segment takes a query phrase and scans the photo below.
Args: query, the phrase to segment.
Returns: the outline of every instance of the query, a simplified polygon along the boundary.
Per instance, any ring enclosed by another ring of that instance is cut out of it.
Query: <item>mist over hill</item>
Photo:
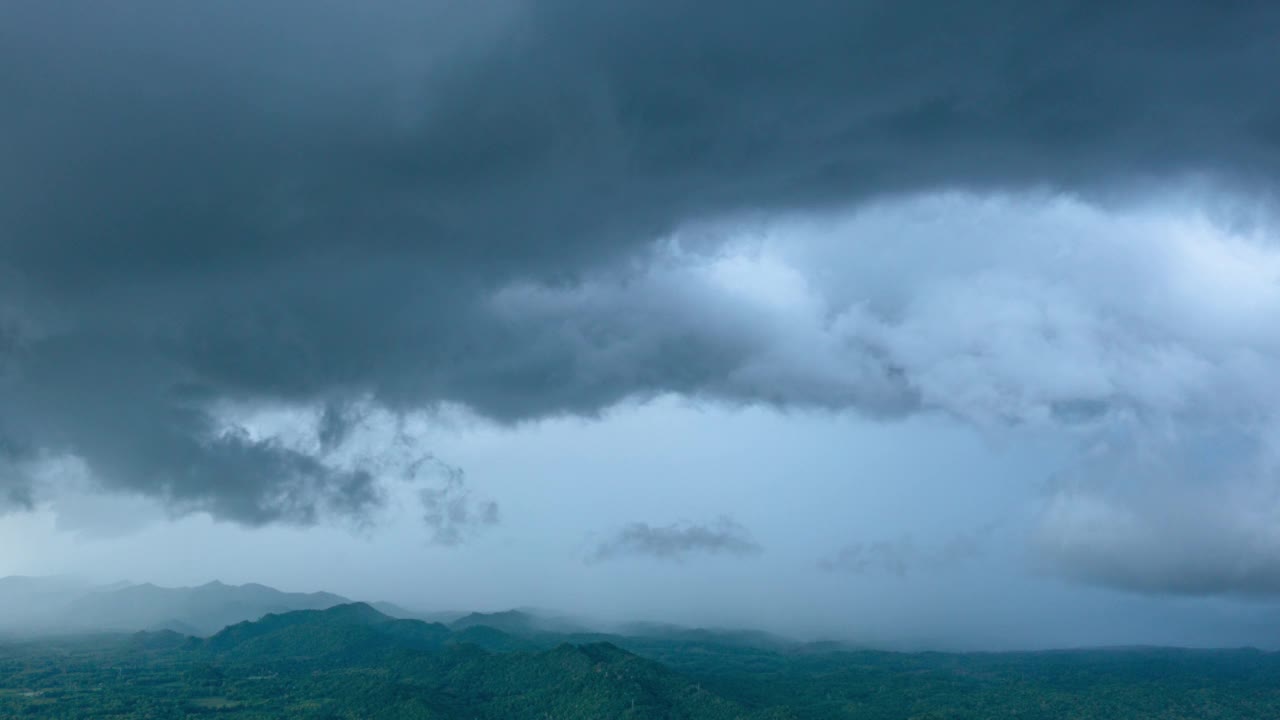
[[[632,629],[648,635],[554,632],[541,629],[538,616],[518,611],[470,615],[450,624],[392,617],[365,603],[347,603],[325,608],[276,613],[232,625],[204,639],[167,631],[0,642],[0,717],[135,718],[204,716],[252,719],[599,720],[805,720],[1030,717],[1099,720],[1117,718],[1272,718],[1280,711],[1280,654],[1248,650],[1186,650],[1151,648],[1015,653],[902,653],[860,650],[834,644],[800,644],[763,635],[638,625]]]
[[[227,626],[273,613],[326,608],[349,603],[350,599],[327,592],[302,593],[281,591],[261,584],[229,585],[216,581],[195,587],[163,587],[148,583],[138,584],[123,582],[99,585],[68,577],[15,577],[0,578],[0,631],[10,634],[37,635],[95,632],[124,632],[170,630],[186,635],[201,636],[213,634]],[[390,603],[379,603],[382,612],[407,617],[413,614]]]
[[[794,642],[754,631],[693,629],[669,624],[637,622],[608,626],[546,610],[517,609],[495,612],[419,611],[383,601],[360,602],[329,592],[286,592],[260,584],[228,585],[217,580],[195,587],[164,587],[149,583],[94,584],[71,577],[10,577],[0,578],[0,635],[35,637],[89,633],[175,632],[185,636],[210,637],[231,626],[282,615],[296,611],[319,611],[342,607],[360,607],[380,617],[420,621],[445,629],[459,643],[466,642],[498,651],[551,647],[563,637],[585,642],[604,637],[656,638],[691,643],[707,641],[747,646],[783,647]]]

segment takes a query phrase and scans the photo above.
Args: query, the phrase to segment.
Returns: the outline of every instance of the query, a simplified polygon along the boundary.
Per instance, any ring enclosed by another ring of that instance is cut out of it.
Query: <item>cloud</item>
[[[533,328],[541,323],[578,362],[575,380],[595,381],[604,373],[643,378],[674,348],[693,351],[700,342],[732,352],[684,389],[686,393],[736,402],[771,402],[783,407],[849,408],[890,417],[923,412],[953,417],[998,440],[1011,429],[1053,435],[1074,448],[1075,458],[1024,480],[1034,488],[1050,475],[1093,478],[1090,483],[1047,486],[1035,546],[1049,570],[1079,580],[1142,592],[1188,594],[1275,594],[1274,491],[1280,390],[1271,371],[1280,341],[1271,319],[1280,309],[1280,253],[1265,226],[1225,226],[1202,212],[1174,213],[1158,206],[1118,213],[1059,198],[948,195],[882,203],[837,219],[765,222],[722,255],[690,257],[672,249],[679,262],[652,263],[639,273],[567,287],[520,287],[503,296],[503,309]],[[928,561],[926,551],[889,541],[850,546],[828,565],[895,572]]]
[[[907,254],[862,242],[862,272],[832,279],[784,258],[770,284],[782,297],[752,296],[730,263],[701,263],[722,251],[723,235],[685,236],[685,269],[667,272],[657,240],[702,224],[854,207],[941,190],[1061,192],[1120,208],[1143,188],[1192,176],[1250,198],[1274,194],[1278,105],[1269,93],[1280,12],[1263,4],[1135,3],[1102,12],[1060,2],[965,5],[869,2],[597,5],[559,0],[468,6],[388,0],[359,13],[346,3],[267,0],[248,12],[213,3],[183,5],[147,0],[125,14],[94,3],[6,4],[2,9],[0,175],[0,438],[33,454],[81,459],[103,490],[149,494],[173,508],[252,525],[366,515],[381,505],[383,476],[328,464],[325,452],[227,428],[216,416],[220,403],[339,408],[361,398],[394,413],[458,403],[500,423],[602,411],[624,399],[672,392],[722,401],[858,410],[883,417],[933,410],[987,423],[1100,418],[1117,409],[1177,415],[1212,397],[1212,413],[1257,407],[1230,374],[1257,378],[1258,302],[1269,302],[1262,285],[1234,286],[1222,267],[1172,278],[1176,308],[1148,295],[1135,307],[1116,301],[1138,264],[1167,256],[1121,253],[1108,289],[1074,281],[1092,270],[1086,257],[1065,284],[1041,266],[1005,271],[996,245],[1025,260],[1011,241],[978,247],[988,272],[964,265],[967,251]],[[33,495],[30,475],[11,462],[0,477],[0,493],[20,501]],[[1222,299],[1187,305],[1198,277],[1210,278]],[[898,260],[927,268],[893,291]],[[343,424],[336,414],[321,440],[338,443]],[[1187,329],[1165,319],[1190,311]]]
[[[621,557],[644,556],[665,560],[681,561],[692,555],[725,555],[745,557],[759,554],[763,550],[745,527],[728,517],[722,516],[715,522],[707,525],[684,523],[677,523],[665,526],[654,526],[641,522],[630,523],[613,536],[599,544],[588,558],[589,562],[610,561]]]
[[[465,484],[465,476],[461,469],[442,463],[434,458],[428,457],[412,466],[411,472],[414,476],[423,471],[423,465],[433,466],[444,475],[443,483],[437,487],[427,487],[420,490],[419,495],[423,508],[423,519],[432,532],[431,542],[436,545],[447,546],[456,546],[486,527],[499,523],[499,507],[496,502],[476,496]]]
[[[525,357],[537,367],[572,366],[561,381],[568,395],[593,394],[597,387],[629,386],[639,394],[667,389],[724,400],[861,411],[890,417],[919,412],[943,413],[994,431],[1011,424],[1058,428],[1081,435],[1136,413],[1144,422],[1214,423],[1244,413],[1267,413],[1267,399],[1280,392],[1260,361],[1280,350],[1280,337],[1266,324],[1269,314],[1280,310],[1280,252],[1261,231],[1235,234],[1195,211],[1179,215],[1158,207],[1113,214],[1063,197],[948,195],[909,198],[821,220],[778,219],[750,233],[730,227],[720,255],[689,254],[679,244],[637,272],[598,276],[577,285],[511,285],[495,296],[496,313],[543,340]]]
[[[371,488],[377,495],[356,512],[332,513],[339,518],[355,521],[356,526],[367,526],[383,518],[381,512],[387,504],[402,505],[408,489],[420,506],[420,518],[427,530],[430,544],[446,547],[460,546],[499,521],[499,504],[469,484],[464,470],[424,450],[423,423],[431,424],[427,413],[410,416],[389,412],[365,398],[298,410],[223,404],[219,409],[218,422],[255,441],[268,442],[322,463],[329,473],[357,473],[376,480]],[[325,493],[315,493],[315,498],[323,498]]]
[[[1274,430],[1259,436],[1227,428],[1189,430],[1178,427],[1162,438],[1145,434],[1114,437],[1094,448],[1086,458],[1052,479],[1033,540],[1048,569],[1091,584],[1146,594],[1268,596],[1280,595],[1280,467],[1276,463]]]
[[[909,566],[914,565],[916,550],[908,539],[897,542],[876,541],[869,544],[858,542],[845,545],[833,556],[819,561],[819,567],[824,570],[860,574],[873,570],[900,576],[906,575]]]
[[[971,532],[956,534],[946,542],[935,546],[919,546],[910,536],[890,541],[853,542],[845,545],[833,554],[819,560],[818,567],[825,571],[860,575],[869,574],[888,574],[901,577],[916,573],[930,574],[955,568],[984,554],[989,537],[996,528],[993,523]]]

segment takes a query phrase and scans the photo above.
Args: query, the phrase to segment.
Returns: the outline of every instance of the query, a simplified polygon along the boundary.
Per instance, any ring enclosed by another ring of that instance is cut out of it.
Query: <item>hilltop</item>
[[[361,602],[317,611],[292,612],[234,625],[207,639],[189,643],[183,651],[207,664],[233,668],[289,667],[296,672],[350,674],[364,667],[374,675],[362,674],[360,699],[342,706],[359,717],[373,706],[386,715],[403,710],[415,717],[542,718],[548,716],[574,718],[745,718],[753,716],[738,704],[701,689],[698,683],[605,641],[579,645],[564,642],[544,651],[495,627],[477,624],[474,617],[452,629],[438,623],[392,618]],[[498,621],[513,617],[500,613]]]

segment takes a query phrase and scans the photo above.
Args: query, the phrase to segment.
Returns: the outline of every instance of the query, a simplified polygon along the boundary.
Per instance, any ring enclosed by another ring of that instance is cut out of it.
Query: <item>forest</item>
[[[237,623],[205,639],[166,631],[0,640],[0,718],[214,718],[552,720],[622,719],[757,720],[1004,718],[1163,718],[1280,718],[1280,655],[1252,650],[1204,650],[1133,648],[1021,653],[902,653],[788,642],[758,634],[656,627],[626,635],[550,631],[518,613],[468,616],[448,624],[392,618],[363,603],[269,615],[257,621]]]

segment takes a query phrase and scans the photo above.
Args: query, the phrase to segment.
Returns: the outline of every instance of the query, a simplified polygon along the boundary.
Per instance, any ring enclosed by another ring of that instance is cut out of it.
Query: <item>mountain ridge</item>
[[[388,681],[364,680],[386,690],[389,700],[415,709],[414,717],[530,717],[531,708],[545,708],[550,717],[572,708],[572,717],[686,718],[761,718],[736,702],[707,691],[698,682],[609,642],[559,642],[550,648],[516,641],[515,647],[485,647],[471,641],[477,637],[514,639],[495,627],[465,623],[456,630],[437,623],[391,618],[366,603],[352,603],[321,610],[296,611],[236,624],[204,640],[190,641],[183,650],[207,656],[206,664],[228,674],[259,673],[268,668],[312,678],[338,672],[342,678],[369,668],[365,678],[380,678],[386,668],[395,668]],[[153,641],[159,648],[172,644],[171,635]]]
[[[479,613],[454,627],[386,615],[370,603],[353,602],[322,609],[272,613],[230,626],[205,639],[170,631],[86,636],[0,647],[0,716],[95,718],[189,717],[216,711],[230,717],[527,720],[598,720],[810,720],[918,717],[922,718],[1063,717],[1102,720],[1118,717],[1275,717],[1280,704],[1280,652],[1143,648],[996,653],[888,652],[807,643],[774,649],[754,647],[769,637],[663,627],[647,637],[541,633],[520,637],[478,622],[483,619],[526,621],[520,613]],[[1224,681],[1214,688],[1205,687],[1206,677]]]
[[[350,599],[328,592],[299,593],[282,591],[257,583],[230,585],[216,580],[197,586],[165,587],[150,583],[116,583],[97,585],[67,577],[44,578],[23,576],[0,577],[0,630],[22,635],[69,634],[88,632],[128,632],[169,629],[189,635],[211,635],[227,625],[258,618],[268,613],[323,608],[349,603]]]
[[[198,585],[168,587],[149,582],[94,584],[69,576],[0,576],[0,634],[15,636],[66,635],[101,632],[172,631],[193,637],[209,637],[232,625],[299,610],[318,610],[361,602],[330,592],[287,592],[259,583],[229,584],[217,579]],[[795,642],[753,631],[712,630],[657,623],[630,623],[611,629],[592,627],[551,611],[536,611],[525,608],[486,612],[418,612],[384,601],[362,602],[385,617],[441,624],[458,633],[459,641],[503,651],[546,647],[550,636],[568,636],[582,643],[622,636],[682,638],[690,642],[780,648]]]

